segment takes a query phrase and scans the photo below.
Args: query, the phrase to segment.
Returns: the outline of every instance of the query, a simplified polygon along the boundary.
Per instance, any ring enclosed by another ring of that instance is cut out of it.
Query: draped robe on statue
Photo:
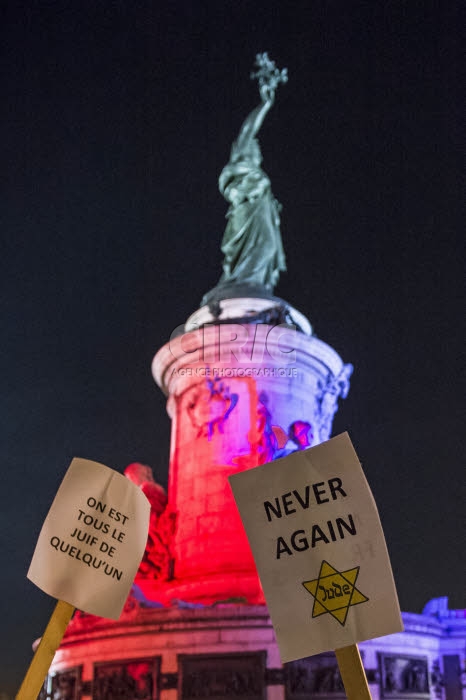
[[[260,166],[261,156],[259,144],[254,137],[245,138],[241,135],[233,145],[229,163],[225,166],[219,178],[219,187],[222,194],[231,205],[227,213],[228,222],[224,234],[221,247],[224,254],[223,271],[219,284],[236,283],[263,287],[268,291],[272,291],[278,280],[280,272],[286,270],[285,257],[280,232],[279,204],[272,194],[270,180]],[[251,113],[243,126],[242,133],[249,130],[249,124],[255,113]]]

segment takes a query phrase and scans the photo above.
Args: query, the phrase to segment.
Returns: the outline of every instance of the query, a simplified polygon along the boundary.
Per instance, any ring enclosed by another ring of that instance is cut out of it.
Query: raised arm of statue
[[[254,139],[261,127],[265,117],[273,104],[274,100],[274,92],[265,96],[266,91],[264,85],[264,90],[261,90],[262,103],[249,114],[243,123],[234,145],[237,157],[250,151],[252,138]]]
[[[270,60],[267,53],[256,55],[256,61],[257,71],[251,74],[251,78],[258,79],[260,96],[262,101],[260,105],[251,112],[244,121],[239,133],[238,137],[234,143],[232,153],[232,158],[238,158],[246,156],[254,149],[251,144],[261,127],[266,115],[274,103],[275,92],[280,82],[287,82],[287,69],[280,70],[276,68],[275,63]]]

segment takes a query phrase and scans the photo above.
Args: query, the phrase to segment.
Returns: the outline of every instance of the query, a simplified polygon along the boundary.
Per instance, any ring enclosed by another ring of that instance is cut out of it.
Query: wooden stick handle
[[[70,604],[64,601],[59,600],[56,605],[43,635],[34,655],[20,688],[16,696],[16,700],[36,700],[46,677],[54,657],[56,651],[62,639],[75,608]]]
[[[335,650],[337,660],[348,700],[372,700],[358,647],[356,644]]]

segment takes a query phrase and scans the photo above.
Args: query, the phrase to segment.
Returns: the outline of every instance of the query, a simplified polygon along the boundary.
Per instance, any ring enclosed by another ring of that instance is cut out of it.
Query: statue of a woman
[[[248,115],[231,150],[230,161],[224,168],[219,178],[220,191],[230,205],[227,215],[228,221],[220,248],[224,254],[223,273],[218,285],[242,284],[263,288],[271,293],[278,280],[280,271],[286,270],[285,258],[280,233],[280,205],[272,194],[270,180],[261,167],[261,152],[256,136],[266,115],[273,104],[277,85],[287,79],[286,70],[280,72],[266,54],[260,54],[255,61],[259,69],[252,77],[258,77],[261,100],[261,104]]]

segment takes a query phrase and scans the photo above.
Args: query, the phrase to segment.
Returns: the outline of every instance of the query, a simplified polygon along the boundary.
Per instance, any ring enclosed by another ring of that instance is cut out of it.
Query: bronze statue
[[[223,274],[217,286],[239,284],[263,288],[268,292],[272,292],[281,271],[287,270],[280,232],[280,205],[272,194],[270,180],[261,167],[262,156],[256,136],[268,112],[273,104],[278,83],[287,81],[286,69],[279,71],[265,53],[256,55],[257,71],[250,76],[258,79],[261,104],[247,116],[232,147],[229,162],[224,168],[219,178],[220,191],[230,205],[227,215],[228,221],[220,248],[224,254]]]

